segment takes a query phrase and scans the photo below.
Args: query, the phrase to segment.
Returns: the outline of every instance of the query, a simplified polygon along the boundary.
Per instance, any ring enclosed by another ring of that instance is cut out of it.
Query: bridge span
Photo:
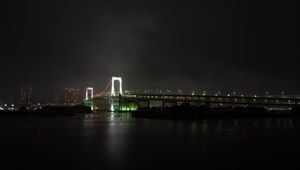
[[[229,106],[236,107],[234,106],[243,107],[253,106],[258,107],[264,107],[268,109],[277,108],[290,109],[295,106],[300,106],[300,96],[288,96],[284,95],[274,96],[256,96],[222,95],[195,95],[173,94],[152,94],[146,93],[142,94],[134,93],[124,93],[122,90],[122,77],[113,77],[111,83],[112,85],[110,93],[106,93],[106,95],[96,95],[90,94],[90,97],[88,97],[89,92],[93,92],[93,89],[91,87],[87,88],[85,104],[92,107],[93,110],[99,110],[122,111],[135,111],[141,109],[159,108],[163,110],[167,107],[174,106],[178,106],[183,103],[188,103],[194,105],[206,105],[210,107],[224,107]],[[117,92],[114,86],[114,81],[118,81],[120,86]]]
[[[241,106],[243,107],[252,106],[270,108],[291,108],[295,106],[300,106],[300,98],[296,97],[286,96],[255,96],[225,96],[203,95],[194,95],[160,94],[128,94],[124,93],[123,95],[119,94],[118,96],[107,96],[95,97],[91,99],[91,103],[95,110],[125,111],[134,111],[143,108],[143,109],[155,107],[159,107],[163,110],[167,107],[174,106],[178,106],[183,103],[188,103],[198,105],[206,105],[212,107],[237,106]]]
[[[205,95],[187,95],[157,94],[127,94],[123,95],[120,95],[119,100],[120,104],[127,103],[135,103],[139,107],[141,102],[146,102],[147,108],[151,108],[150,101],[157,101],[161,102],[162,109],[165,109],[166,104],[170,104],[177,105],[181,103],[189,103],[202,104],[210,106],[212,105],[219,106],[229,105],[234,106],[257,106],[280,107],[292,107],[298,105],[300,102],[300,98],[295,97],[291,97],[283,96],[285,97],[277,96],[278,97],[270,96],[271,97],[265,96],[227,96]]]

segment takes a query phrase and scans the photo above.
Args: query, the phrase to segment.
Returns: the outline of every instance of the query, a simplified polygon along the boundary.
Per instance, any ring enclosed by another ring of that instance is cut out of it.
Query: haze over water
[[[296,162],[300,160],[296,153],[300,153],[300,119],[279,118],[273,119],[237,120],[232,119],[220,120],[197,120],[193,121],[177,120],[132,119],[129,113],[118,114],[114,113],[103,113],[99,114],[89,114],[70,117],[31,118],[19,117],[0,117],[0,140],[1,162],[0,169],[130,169],[134,168],[147,169],[177,168],[188,169],[195,167],[199,169],[211,169],[220,168],[240,169],[277,168],[281,166],[286,169],[297,166]]]

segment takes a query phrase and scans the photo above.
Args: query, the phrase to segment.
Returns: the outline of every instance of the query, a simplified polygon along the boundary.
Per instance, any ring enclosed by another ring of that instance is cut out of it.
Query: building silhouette
[[[63,97],[63,101],[64,105],[69,106],[80,104],[82,100],[80,96],[80,90],[75,88],[65,88],[64,91]]]
[[[21,88],[17,90],[16,101],[17,106],[20,107],[29,107],[33,105],[33,92],[32,88]]]

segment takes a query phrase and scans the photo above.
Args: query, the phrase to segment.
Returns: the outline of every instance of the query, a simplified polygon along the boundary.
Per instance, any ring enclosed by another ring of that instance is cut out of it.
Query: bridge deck
[[[299,102],[300,104],[300,99],[299,97],[291,96],[226,96],[204,95],[181,95],[161,94],[127,94],[120,96],[121,97],[119,98],[125,101],[129,100],[134,101],[152,101],[173,102],[193,102],[214,103],[233,104],[256,105],[270,105],[287,106],[291,106],[298,105]]]

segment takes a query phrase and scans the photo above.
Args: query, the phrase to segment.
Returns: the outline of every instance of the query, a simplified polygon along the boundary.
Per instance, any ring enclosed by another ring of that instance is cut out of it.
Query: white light
[[[111,92],[111,96],[115,96],[116,95],[115,92],[114,83],[115,81],[119,81],[119,94],[123,95],[122,94],[122,78],[120,77],[112,77],[112,83]]]
[[[109,109],[113,112],[114,111],[114,107],[112,103],[111,105],[111,109]]]
[[[93,87],[87,87],[86,90],[86,100],[90,99],[91,98],[95,97],[93,95],[94,92]],[[89,90],[90,92],[90,98],[89,98],[88,93],[89,95]]]

